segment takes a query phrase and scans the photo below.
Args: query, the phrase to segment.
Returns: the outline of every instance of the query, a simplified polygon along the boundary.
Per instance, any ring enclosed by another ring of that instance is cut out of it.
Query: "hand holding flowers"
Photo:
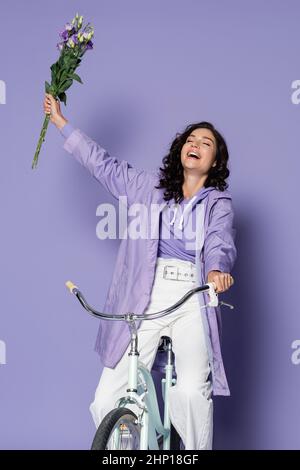
[[[63,115],[61,111],[59,99],[55,100],[51,94],[45,93],[45,96],[43,105],[44,111],[46,114],[50,114],[50,121],[59,129],[60,129],[68,122],[67,120]]]

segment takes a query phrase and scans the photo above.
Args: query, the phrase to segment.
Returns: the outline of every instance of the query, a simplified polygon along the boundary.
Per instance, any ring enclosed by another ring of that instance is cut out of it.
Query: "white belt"
[[[163,273],[163,277],[164,279],[173,280],[196,282],[196,268],[194,267],[180,267],[169,265],[168,265],[164,267]]]

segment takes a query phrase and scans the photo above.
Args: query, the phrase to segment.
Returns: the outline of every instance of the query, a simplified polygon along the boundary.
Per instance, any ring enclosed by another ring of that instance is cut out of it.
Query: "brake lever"
[[[220,300],[219,305],[223,305],[230,308],[230,309],[234,309],[234,306],[230,304],[226,303],[222,301],[221,302]]]
[[[209,294],[210,300],[207,304],[207,306],[212,307],[217,307],[218,305],[222,306],[221,305],[231,308],[229,309],[234,309],[234,306],[230,304],[223,301],[218,302],[220,301],[218,299],[218,295],[215,291],[216,287],[216,284],[214,282],[208,283],[207,284],[209,287],[208,296]]]

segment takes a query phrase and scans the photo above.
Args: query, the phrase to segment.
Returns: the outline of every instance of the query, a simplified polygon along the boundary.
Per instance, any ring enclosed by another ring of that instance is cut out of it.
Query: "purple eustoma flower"
[[[65,30],[60,33],[59,34],[59,35],[61,38],[62,39],[65,41],[67,40],[69,35],[67,30]]]
[[[72,31],[74,27],[74,26],[69,23],[66,23],[65,28],[65,30],[70,31]]]
[[[73,34],[71,37],[71,38],[75,44],[78,44],[79,40],[78,42],[78,38],[76,34]]]
[[[92,41],[88,41],[86,45],[86,49],[88,50],[89,49],[93,49],[93,42]]]

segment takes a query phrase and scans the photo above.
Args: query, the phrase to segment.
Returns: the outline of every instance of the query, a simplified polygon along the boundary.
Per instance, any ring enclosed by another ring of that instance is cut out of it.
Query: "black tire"
[[[171,422],[171,429],[170,446],[170,450],[180,450],[180,445],[181,439],[175,428]],[[161,436],[158,440],[159,449],[162,450],[163,450],[163,437]]]
[[[181,439],[178,433],[172,424],[171,422],[171,433],[170,446],[170,450],[180,450],[180,447]]]
[[[137,417],[130,409],[121,407],[114,409],[106,415],[100,424],[96,432],[92,445],[91,450],[105,450],[110,448],[110,441],[112,437],[114,430],[122,424],[127,426],[127,429],[131,430],[133,436],[131,444],[134,444],[133,449],[131,447],[127,447],[123,450],[139,450],[140,442],[140,425],[136,424]],[[126,443],[124,438],[124,444]],[[127,443],[128,445],[128,438]]]

